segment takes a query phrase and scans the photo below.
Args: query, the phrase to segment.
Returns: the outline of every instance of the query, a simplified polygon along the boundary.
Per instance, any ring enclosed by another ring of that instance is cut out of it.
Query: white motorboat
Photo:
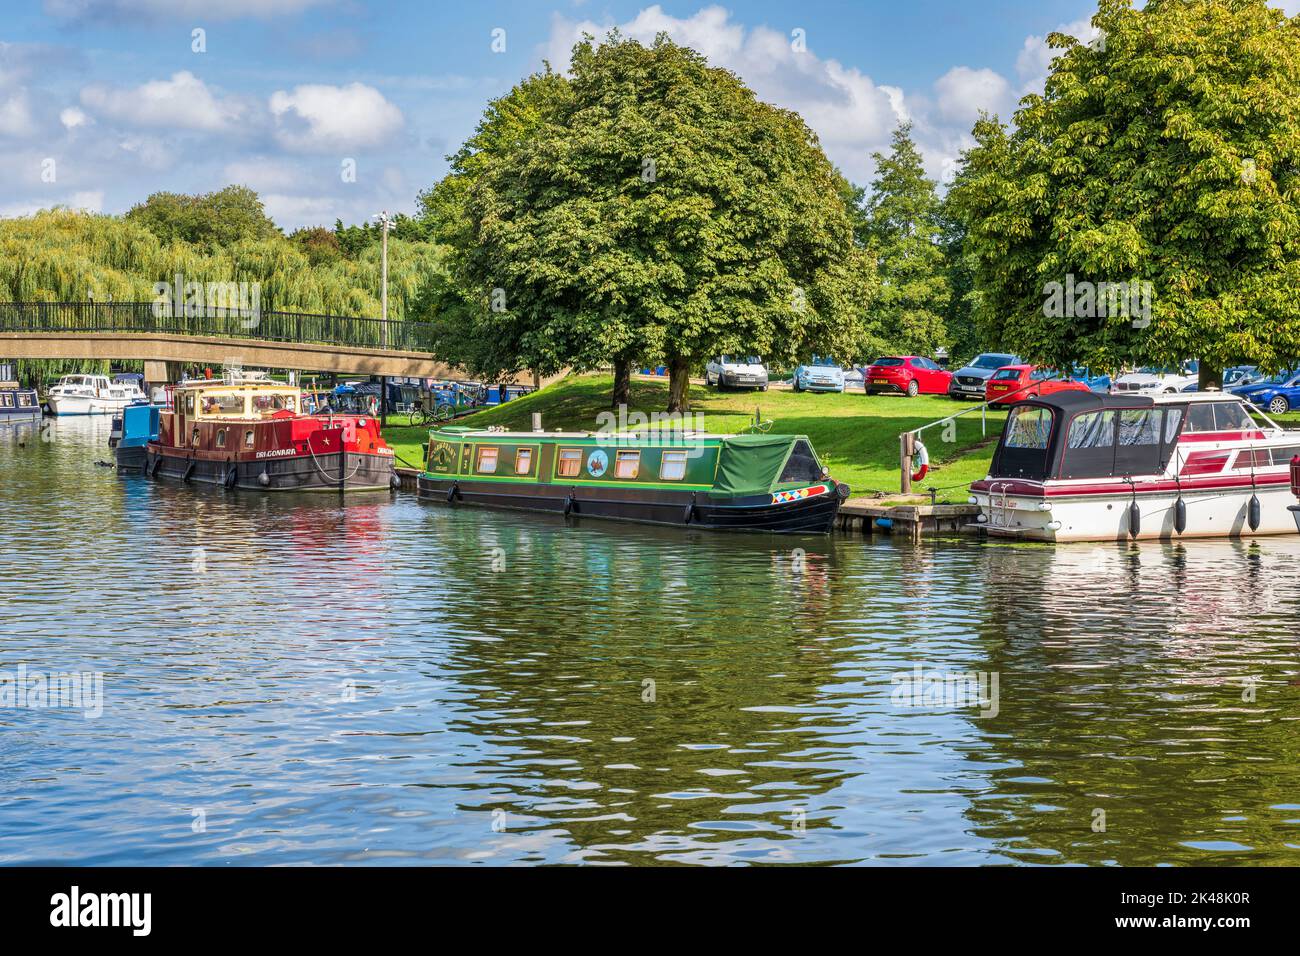
[[[1300,454],[1300,431],[1286,430],[1237,396],[1216,392],[1145,395],[1105,395],[1070,390],[1019,403],[1011,409],[987,478],[972,484],[970,503],[980,506],[979,522],[993,535],[1053,542],[1297,534],[1297,523],[1288,507],[1296,502],[1291,489],[1291,464]]]
[[[135,381],[112,382],[106,375],[65,375],[47,393],[47,404],[51,413],[58,416],[78,415],[113,414],[119,412],[128,405],[147,399]]]

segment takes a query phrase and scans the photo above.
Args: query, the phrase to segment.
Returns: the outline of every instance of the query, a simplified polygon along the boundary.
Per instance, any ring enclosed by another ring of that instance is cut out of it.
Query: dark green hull
[[[791,534],[828,534],[849,488],[827,478],[824,493],[774,504],[770,493],[735,499],[715,499],[706,492],[636,488],[572,486],[557,484],[530,484],[435,476],[424,474],[417,480],[420,498],[456,506],[475,506],[543,513],[584,518],[595,518],[722,531],[745,531]]]

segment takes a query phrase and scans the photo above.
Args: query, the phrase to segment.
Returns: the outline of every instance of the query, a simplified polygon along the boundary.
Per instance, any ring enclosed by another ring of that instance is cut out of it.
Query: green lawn
[[[902,432],[951,415],[970,404],[941,397],[866,396],[860,391],[843,394],[818,394],[773,390],[766,392],[722,392],[693,385],[691,393],[692,412],[704,413],[704,428],[723,433],[743,432],[752,422],[757,408],[764,420],[773,420],[772,433],[807,434],[834,477],[849,484],[855,495],[899,496],[898,436]],[[597,430],[597,414],[608,409],[611,381],[608,375],[573,376],[526,397],[460,419],[455,424],[473,427],[501,426],[529,430],[532,412],[540,412],[546,430]],[[989,413],[987,439],[981,433],[981,413],[974,412],[956,421],[955,441],[945,441],[940,429],[929,429],[922,437],[931,455],[931,472],[915,489],[924,494],[930,486],[939,489],[937,500],[965,502],[969,483],[985,476],[1005,414]],[[385,435],[403,464],[418,465],[421,461],[420,445],[427,440],[427,429],[409,427],[400,416],[390,416]],[[651,413],[666,408],[667,382],[634,380],[631,410]]]

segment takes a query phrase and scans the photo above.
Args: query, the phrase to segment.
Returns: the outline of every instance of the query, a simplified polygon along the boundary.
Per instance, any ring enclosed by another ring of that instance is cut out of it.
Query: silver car
[[[997,370],[1006,366],[1024,364],[1018,355],[1004,353],[982,353],[966,366],[955,372],[949,385],[948,394],[951,398],[962,399],[974,398],[981,402],[985,400],[986,386],[989,380]]]
[[[756,356],[742,357],[722,355],[707,363],[705,374],[705,385],[720,388],[753,388],[763,391],[768,389],[769,380],[768,371],[761,358]]]

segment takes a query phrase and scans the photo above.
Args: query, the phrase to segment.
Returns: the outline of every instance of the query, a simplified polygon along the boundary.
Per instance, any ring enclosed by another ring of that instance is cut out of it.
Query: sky
[[[946,180],[981,108],[1009,119],[1020,96],[1040,89],[1051,58],[1044,37],[1054,30],[1091,40],[1092,0],[748,0],[729,3],[607,0],[423,0],[8,0],[0,29],[0,216],[26,215],[54,204],[120,214],[155,191],[208,192],[236,182],[254,188],[281,228],[361,222],[382,210],[412,213],[417,194],[447,173],[447,158],[474,131],[486,104],[546,62],[564,70],[572,44],[586,31],[601,36],[612,27],[646,42],[662,31],[740,75],[764,100],[799,112],[818,135],[829,157],[853,182],[870,183],[873,152],[887,150],[893,127],[910,119],[931,177]],[[1278,0],[1292,14],[1300,13],[1300,0]]]

